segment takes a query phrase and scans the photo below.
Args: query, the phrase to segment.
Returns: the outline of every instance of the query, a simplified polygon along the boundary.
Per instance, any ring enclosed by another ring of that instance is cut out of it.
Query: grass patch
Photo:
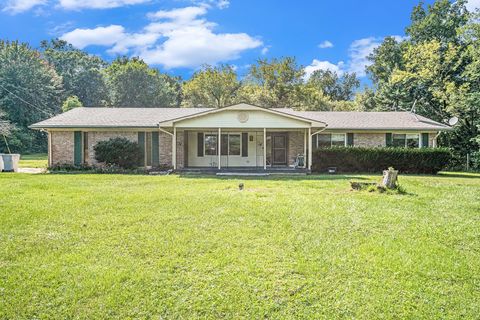
[[[434,318],[476,318],[480,312],[480,177],[418,176],[400,176],[400,183],[412,196],[350,191],[349,180],[377,181],[380,177],[364,176],[319,176],[261,179],[240,179],[204,177],[107,175],[54,175],[0,174],[0,319],[23,318],[262,318]],[[245,190],[238,191],[239,182],[244,182]]]
[[[46,154],[30,154],[24,155],[22,154],[20,158],[19,165],[20,168],[47,168],[48,164],[48,155]]]

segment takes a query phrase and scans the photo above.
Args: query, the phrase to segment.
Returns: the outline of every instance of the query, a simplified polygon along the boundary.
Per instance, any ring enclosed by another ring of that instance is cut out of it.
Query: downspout
[[[326,130],[328,126],[327,124],[324,128],[313,133],[310,133],[309,138],[309,143],[308,162],[308,170],[311,170],[311,168],[313,161],[313,152],[312,137]],[[310,129],[309,130],[310,132]]]

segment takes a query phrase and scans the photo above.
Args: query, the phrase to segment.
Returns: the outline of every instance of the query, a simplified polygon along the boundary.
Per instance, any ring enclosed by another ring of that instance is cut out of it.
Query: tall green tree
[[[70,96],[63,102],[62,107],[62,111],[65,112],[69,111],[75,108],[82,107],[83,107],[83,105],[77,96]]]
[[[27,128],[31,124],[49,117],[60,112],[61,98],[63,93],[62,80],[53,67],[41,57],[40,53],[24,43],[0,41],[0,109],[4,111],[6,119],[16,127],[12,132],[9,138],[10,149],[14,152],[46,152],[46,134]],[[0,151],[5,151],[5,144],[0,140]]]
[[[112,107],[174,107],[178,106],[178,86],[174,85],[175,80],[171,79],[168,75],[162,74],[156,69],[151,68],[142,60],[138,58],[132,58],[120,57],[113,61],[111,65],[104,70],[110,97]]]
[[[97,56],[87,54],[86,52],[77,49],[63,40],[55,39],[54,40],[41,42],[41,47],[44,58],[53,66],[58,74],[62,76],[64,89],[63,100],[70,96],[77,96],[84,106],[89,107],[107,106],[109,97],[102,71],[108,64]]]
[[[234,69],[228,65],[221,65],[217,67],[206,65],[199,71],[195,72],[191,79],[185,82],[183,86],[183,105],[187,107],[196,107],[200,106],[220,108],[234,103],[237,98],[237,92],[241,86],[241,84]]]
[[[304,68],[297,63],[295,58],[291,57],[270,60],[264,59],[258,60],[256,64],[252,65],[247,76],[247,87],[242,92],[242,98],[252,103],[267,107],[293,107],[299,103],[295,96],[299,86],[303,85]]]
[[[333,101],[345,101],[352,100],[354,96],[356,89],[360,86],[360,82],[357,78],[355,73],[346,73],[341,76],[339,76],[336,72],[328,70],[315,70],[312,74],[308,80],[308,83],[316,87],[323,92],[323,94],[329,98]]]

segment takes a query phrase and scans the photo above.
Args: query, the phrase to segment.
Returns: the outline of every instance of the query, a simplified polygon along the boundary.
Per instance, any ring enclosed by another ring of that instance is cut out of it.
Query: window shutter
[[[318,135],[316,134],[317,135],[313,135],[312,138],[312,150],[318,149],[317,148],[317,143]],[[308,138],[307,140],[307,145],[308,143]]]
[[[347,133],[347,146],[354,146],[354,134],[352,133]]]
[[[140,166],[144,166],[145,164],[145,132],[138,132],[138,142],[141,152],[141,159],[139,164]]]
[[[428,148],[429,146],[429,134],[427,133],[423,133],[421,134],[422,142],[422,148]]]
[[[74,134],[74,165],[76,166],[80,166],[82,163],[82,132],[80,131],[75,131]]]
[[[159,166],[159,133],[157,132],[153,132],[152,135],[152,166],[157,167]]]
[[[198,132],[197,135],[197,156],[199,157],[203,157],[204,155],[204,135],[202,132]]]
[[[248,157],[248,133],[242,133],[242,157]]]
[[[392,145],[392,133],[386,133],[386,145],[387,147],[391,147]]]

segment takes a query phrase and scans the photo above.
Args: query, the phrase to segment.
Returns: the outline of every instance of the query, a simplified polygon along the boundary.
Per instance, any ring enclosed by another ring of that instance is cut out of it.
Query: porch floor
[[[176,171],[182,174],[212,174],[226,176],[257,176],[280,175],[305,175],[310,174],[310,170],[303,168],[279,167],[269,167],[265,170],[261,167],[232,167],[217,169],[219,168],[205,167],[186,167],[188,168],[179,169]]]

